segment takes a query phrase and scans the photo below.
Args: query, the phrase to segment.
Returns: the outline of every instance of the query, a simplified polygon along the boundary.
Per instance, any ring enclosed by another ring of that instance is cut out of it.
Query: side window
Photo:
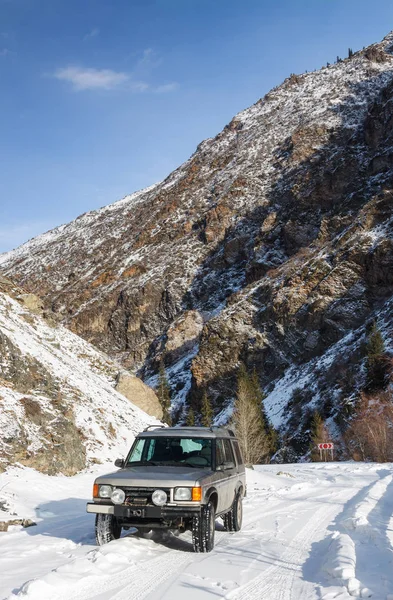
[[[230,441],[229,439],[225,439],[221,441],[223,441],[224,451],[224,462],[231,462],[235,463]]]
[[[225,456],[224,451],[223,444],[223,440],[217,439],[216,442],[216,466],[222,465],[225,459],[224,456]]]
[[[241,454],[239,444],[237,440],[234,440],[232,441],[235,452],[236,457],[238,465],[239,465],[243,464],[243,460]]]

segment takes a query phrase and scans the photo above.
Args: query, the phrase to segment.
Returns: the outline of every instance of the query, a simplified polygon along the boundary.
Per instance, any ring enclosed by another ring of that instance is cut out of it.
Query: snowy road
[[[254,471],[248,471],[248,496],[245,502],[245,517],[242,532],[231,534],[222,531],[221,521],[217,519],[216,546],[211,554],[196,554],[192,552],[189,535],[157,534],[148,539],[131,534],[98,549],[93,544],[93,517],[84,513],[84,501],[89,497],[93,474],[85,474],[72,478],[50,478],[26,469],[14,470],[0,477],[0,487],[17,513],[32,517],[39,515],[42,519],[37,526],[23,530],[15,526],[7,533],[0,533],[0,598],[39,600],[164,600],[216,598],[231,600],[327,600],[360,597],[393,600],[393,466],[354,463],[260,466]]]

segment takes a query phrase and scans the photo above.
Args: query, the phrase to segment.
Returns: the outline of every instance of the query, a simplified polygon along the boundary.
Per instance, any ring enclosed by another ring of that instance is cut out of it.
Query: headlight
[[[111,496],[112,490],[112,486],[108,485],[101,485],[99,488],[99,494],[98,494],[100,498],[110,498]]]
[[[183,501],[191,501],[192,496],[191,489],[191,488],[184,487],[180,487],[175,489],[174,500]]]
[[[154,491],[152,495],[152,499],[153,503],[157,506],[163,506],[167,501],[167,493],[162,490],[159,489]]]
[[[123,504],[123,503],[125,499],[125,492],[121,489],[115,488],[112,493],[111,495],[111,499],[113,503],[118,505]]]

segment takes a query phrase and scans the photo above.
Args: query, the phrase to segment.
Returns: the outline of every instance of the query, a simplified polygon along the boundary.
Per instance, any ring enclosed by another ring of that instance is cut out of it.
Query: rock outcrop
[[[154,402],[155,392],[133,376],[133,404],[114,389],[119,366],[87,343],[61,326],[55,327],[51,319],[45,320],[41,315],[40,301],[25,294],[8,279],[0,277],[0,470],[16,462],[32,467],[44,473],[72,475],[95,462],[103,462],[126,452],[135,435],[150,422],[154,420],[136,406]]]
[[[156,418],[159,420],[163,418],[163,411],[160,403],[153,389],[144,384],[140,379],[126,372],[119,372],[117,379],[115,389],[134,404],[147,414]]]

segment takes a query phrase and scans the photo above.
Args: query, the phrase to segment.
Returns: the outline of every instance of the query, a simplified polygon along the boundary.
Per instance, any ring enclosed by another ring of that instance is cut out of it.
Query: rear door
[[[237,474],[237,469],[235,457],[233,453],[232,446],[229,438],[223,439],[224,455],[224,460],[226,464],[232,463],[232,468],[226,468],[224,472],[226,476],[227,500],[227,505],[228,509],[231,507],[235,496],[236,487],[238,479]]]
[[[238,481],[242,483],[243,489],[243,493],[246,494],[246,487],[245,468],[243,459],[241,453],[238,440],[232,438],[232,445],[236,459],[237,467]]]
[[[228,496],[226,482],[226,472],[222,469],[225,459],[225,453],[222,439],[216,439],[215,448],[216,448],[215,465],[216,470],[215,475],[215,486],[218,493],[218,497],[217,512],[224,512],[227,508],[229,499]]]

